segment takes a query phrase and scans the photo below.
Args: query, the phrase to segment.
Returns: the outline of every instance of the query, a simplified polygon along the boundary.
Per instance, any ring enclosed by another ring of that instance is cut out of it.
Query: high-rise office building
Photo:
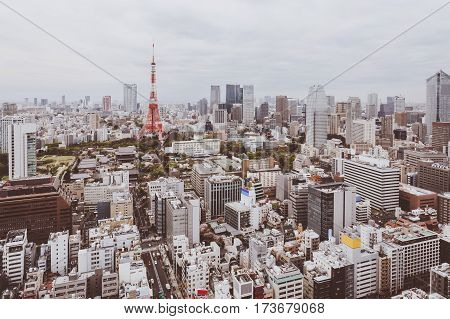
[[[400,173],[399,169],[389,168],[387,163],[381,159],[364,156],[360,156],[354,160],[344,160],[344,170],[345,182],[356,187],[356,191],[364,199],[370,200],[371,207],[372,211],[385,212],[392,214],[399,205],[399,191]]]
[[[226,87],[226,104],[230,104],[229,105],[236,103],[241,103],[240,86],[239,84],[234,85],[232,84],[227,84]]]
[[[281,125],[280,124],[280,123],[277,123],[277,126],[280,126],[284,124],[288,122],[289,120],[289,111],[290,113],[289,106],[289,102],[287,96],[277,96],[276,99],[276,112],[280,114],[281,118]]]
[[[9,179],[15,179],[33,176],[36,174],[36,123],[17,123],[9,125],[8,134],[8,152],[9,174]]]
[[[109,112],[110,110],[111,112],[111,96],[104,96],[102,101],[103,111]]]
[[[352,143],[366,143],[372,146],[375,146],[375,119],[368,120],[358,119],[353,121],[352,126]]]
[[[405,106],[406,108],[405,102],[405,98],[401,96],[394,96],[393,99],[394,109],[394,113],[400,113],[405,112]]]
[[[61,102],[62,106],[65,106],[66,104],[66,102],[65,95],[62,95]]]
[[[349,96],[348,101],[352,109],[353,117],[353,119],[359,119],[361,116],[362,112],[361,101],[359,97],[350,97]]]
[[[353,130],[352,125],[353,127],[353,111],[352,107],[350,103],[347,103],[346,108],[346,128],[345,132],[346,144],[350,145],[353,141],[352,140]]]
[[[219,108],[220,100],[220,86],[216,85],[211,85],[210,102],[210,110],[212,113]]]
[[[370,93],[368,96],[366,108],[366,118],[370,119],[373,118],[377,117],[378,111],[378,94],[376,93]]]
[[[8,151],[8,135],[11,123],[12,124],[17,124],[24,123],[25,121],[24,117],[20,116],[12,116],[8,115],[1,118],[0,123],[0,152],[3,153],[7,153]]]
[[[450,76],[441,70],[426,80],[426,113],[425,118],[427,126],[427,133],[429,136],[432,132],[432,122],[450,122]]]
[[[269,116],[269,105],[267,102],[263,102],[258,109],[257,116],[257,122],[261,124],[263,123],[265,118]]]
[[[351,225],[356,222],[355,206],[356,204],[356,188],[346,183],[329,183],[325,184],[309,186],[308,193],[308,227],[320,235],[320,240],[328,240],[330,235],[337,239],[341,231],[346,227]]]
[[[226,203],[231,202],[240,201],[241,190],[243,182],[241,178],[231,175],[216,175],[208,178],[205,182],[205,207],[207,211],[207,221],[218,218],[219,217],[224,216],[225,206]]]
[[[318,148],[325,144],[327,140],[328,120],[328,113],[327,98],[323,87],[319,86],[312,86],[310,90],[308,97],[306,112],[306,144],[313,146]]]
[[[255,111],[254,90],[254,86],[252,85],[244,85],[243,88],[243,92],[242,113],[242,119],[243,123],[248,124],[252,123],[255,119]]]
[[[136,112],[137,110],[137,85],[135,84],[124,84],[123,88],[124,90],[123,96],[124,98],[123,110],[129,112]]]

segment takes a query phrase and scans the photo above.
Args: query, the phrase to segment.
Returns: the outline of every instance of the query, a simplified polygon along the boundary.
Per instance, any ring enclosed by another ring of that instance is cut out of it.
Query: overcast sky
[[[177,103],[197,100],[203,97],[209,98],[210,84],[221,84],[223,100],[225,83],[254,84],[256,97],[283,95],[300,98],[307,94],[309,86],[326,81],[445,2],[444,1],[424,0],[294,0],[290,1],[248,0],[207,1],[135,0],[120,1],[110,0],[2,0],[95,61],[125,82],[137,83],[140,93],[149,96],[149,66],[152,42],[156,43],[158,94],[161,103]],[[122,86],[118,83],[31,25],[0,5],[0,101],[23,101],[24,97],[48,98],[52,102],[64,94],[69,102],[88,94],[96,102],[104,95],[111,95],[113,100],[122,101]],[[450,5],[443,10],[327,87],[325,92],[339,100],[351,96],[360,96],[364,102],[369,92],[377,92],[383,101],[387,95],[404,95],[407,102],[425,102],[425,79],[440,69],[450,72]]]

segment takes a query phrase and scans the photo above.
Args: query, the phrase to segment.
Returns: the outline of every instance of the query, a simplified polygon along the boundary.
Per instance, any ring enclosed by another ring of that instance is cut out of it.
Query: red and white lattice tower
[[[156,65],[154,55],[154,43],[153,46],[153,53],[151,67],[151,90],[149,102],[149,108],[146,122],[142,128],[141,135],[150,134],[156,134],[161,135],[163,131],[162,123],[160,119],[156,89]]]

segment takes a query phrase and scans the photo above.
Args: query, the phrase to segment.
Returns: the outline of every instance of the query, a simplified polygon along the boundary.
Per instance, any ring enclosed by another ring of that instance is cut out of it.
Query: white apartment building
[[[282,173],[280,168],[279,167],[275,167],[273,168],[261,169],[251,170],[247,171],[247,178],[255,179],[261,182],[263,188],[276,187],[277,185],[277,176],[281,175]]]
[[[372,297],[376,295],[378,291],[378,253],[374,250],[366,247],[362,248],[361,245],[361,240],[358,233],[354,232],[350,232],[347,228],[341,236],[341,246],[349,261],[354,264],[354,297],[355,299]]]
[[[380,269],[381,275],[384,273],[388,275],[389,279],[387,287],[381,287],[389,291],[392,296],[403,290],[404,283],[420,276],[429,277],[429,272],[431,268],[439,264],[440,250],[440,241],[437,233],[431,231],[416,225],[406,227],[388,228],[383,230],[383,236],[384,240],[374,249],[379,249],[381,255],[388,260],[386,267]]]
[[[9,125],[8,133],[8,151],[9,179],[15,179],[33,176],[36,174],[36,124],[32,123],[16,123]]]
[[[0,119],[0,152],[3,153],[7,153],[8,151],[8,143],[9,137],[8,139],[11,124],[16,124],[25,123],[25,118],[22,116],[11,116],[7,115],[9,116],[5,116]]]
[[[185,193],[181,198],[181,200],[177,199],[167,201],[167,206],[166,235],[169,239],[175,236],[184,235],[187,237],[191,247],[200,242],[200,200],[192,193]]]
[[[161,193],[172,192],[177,196],[181,196],[184,192],[184,182],[181,180],[177,178],[173,177],[161,177],[156,180],[148,182],[148,191],[150,195],[152,195],[156,193]]]
[[[52,273],[56,273],[62,276],[68,275],[69,267],[69,234],[68,230],[63,232],[53,233],[50,234],[48,242],[48,246],[50,247],[50,269]]]
[[[253,281],[249,275],[247,269],[238,268],[240,269],[235,269],[232,273],[233,295],[234,299],[253,299]]]
[[[114,259],[115,255],[115,247],[112,239],[108,237],[108,239],[93,243],[89,248],[83,249],[78,252],[78,274],[89,272],[99,268],[113,272],[115,267]]]
[[[53,282],[52,297],[56,299],[67,299],[71,298],[78,299],[87,299],[87,284],[88,274],[84,273],[85,274],[77,275],[76,273],[72,273],[66,276],[58,276]]]
[[[26,254],[25,249],[28,243],[27,236],[27,229],[22,229],[8,232],[3,248],[2,263],[3,272],[5,273],[9,280],[9,284],[15,285],[16,284],[22,284],[24,280],[25,272],[25,256]]]
[[[220,139],[204,139],[202,140],[176,141],[172,142],[172,146],[170,149],[169,153],[184,154],[191,156],[215,155],[220,152]]]
[[[119,284],[126,284],[137,285],[143,282],[148,284],[147,274],[147,270],[143,261],[137,253],[136,251],[122,252],[118,258],[118,264]]]
[[[359,160],[344,160],[344,174],[346,182],[356,187],[356,192],[365,200],[370,200],[371,210],[384,211],[392,214],[399,205],[399,193],[400,171],[397,169],[387,167],[382,159],[372,159],[374,163],[370,163],[360,160],[364,158],[360,155]]]
[[[177,264],[181,271],[182,282],[185,283],[186,291],[189,297],[195,296],[198,289],[207,289],[209,282],[209,273],[211,267],[216,267],[219,265],[220,257],[220,248],[214,241],[208,246],[201,245],[185,251],[181,257],[177,256]]]
[[[358,120],[353,120],[352,129],[352,143],[365,143],[371,146],[375,146],[375,130],[376,126],[375,123],[375,119],[366,120],[360,119],[356,119]]]
[[[266,270],[268,277],[269,282],[272,286],[274,291],[274,299],[303,299],[303,276],[298,268],[291,264],[284,264],[280,266],[274,265],[270,268],[267,268]]]

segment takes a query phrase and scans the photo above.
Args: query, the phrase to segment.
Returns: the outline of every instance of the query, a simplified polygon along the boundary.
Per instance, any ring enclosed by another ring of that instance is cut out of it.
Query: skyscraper
[[[406,108],[405,102],[405,98],[400,96],[397,96],[393,97],[394,108],[394,112],[401,113],[401,112],[405,112],[405,106]]]
[[[361,105],[361,101],[359,97],[350,97],[349,96],[348,101],[352,109],[353,117],[353,119],[357,119],[361,117],[362,110]]]
[[[18,123],[9,125],[8,134],[8,150],[9,172],[9,179],[15,179],[33,176],[36,174],[36,124],[32,123]]]
[[[308,193],[308,227],[320,235],[320,240],[328,240],[330,234],[337,239],[340,233],[346,227],[352,225],[356,220],[356,188],[348,184],[342,183],[329,183],[315,186],[309,186]]]
[[[235,85],[231,84],[227,84],[226,87],[226,104],[230,104],[241,103],[240,98],[240,85],[238,84]]]
[[[104,96],[102,101],[103,109],[103,110],[107,112],[111,111],[111,96]]]
[[[426,95],[427,95],[426,102],[426,113],[425,117],[427,126],[427,133],[429,136],[432,132],[432,122],[446,122],[450,121],[450,76],[441,70],[426,80],[426,88],[427,86]]]
[[[214,115],[214,111],[217,110],[220,103],[220,86],[216,85],[211,85],[210,104],[210,110]]]
[[[252,85],[244,85],[243,88],[243,102],[242,107],[243,115],[242,117],[243,123],[249,124],[253,122],[255,118],[255,113],[254,92],[254,86]]]
[[[287,96],[277,96],[276,99],[276,112],[280,114],[281,123],[278,122],[276,126],[280,126],[288,122],[289,118],[289,104]]]
[[[378,113],[378,94],[376,93],[370,93],[368,96],[368,98],[366,108],[366,118],[370,119],[376,117]]]
[[[306,110],[306,143],[315,147],[318,148],[326,143],[327,138],[328,120],[328,113],[327,98],[323,87],[319,86],[314,86],[310,88],[310,92],[308,96],[308,100]]]
[[[0,152],[3,153],[7,153],[8,151],[8,136],[10,125],[13,124],[24,123],[24,117],[20,116],[9,116],[9,115],[1,118],[0,123]]]
[[[137,85],[135,84],[124,84],[124,102],[123,109],[128,112],[135,112],[137,109]]]

